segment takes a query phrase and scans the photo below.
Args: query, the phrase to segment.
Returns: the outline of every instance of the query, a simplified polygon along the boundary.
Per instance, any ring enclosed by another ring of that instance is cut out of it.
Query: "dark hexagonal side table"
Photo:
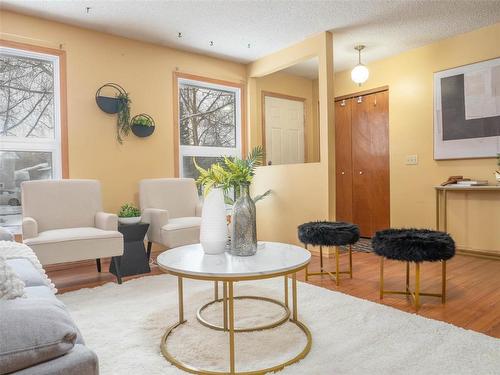
[[[118,231],[122,233],[124,238],[124,255],[118,258],[120,277],[142,274],[151,272],[144,244],[144,239],[150,224],[144,223],[140,223],[136,224],[118,224]],[[109,272],[117,276],[115,264],[112,262],[109,268]]]

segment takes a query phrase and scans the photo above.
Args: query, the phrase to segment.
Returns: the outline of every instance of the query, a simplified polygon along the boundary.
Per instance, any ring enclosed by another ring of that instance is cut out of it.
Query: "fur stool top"
[[[302,224],[298,228],[298,236],[300,241],[305,244],[310,244],[316,246],[339,246],[353,244],[358,241],[360,236],[359,227],[356,225],[344,222],[317,221]]]
[[[387,229],[376,233],[372,240],[372,246],[376,254],[390,259],[413,262],[434,261],[448,260],[455,255],[455,243],[451,236],[445,232],[423,229]]]

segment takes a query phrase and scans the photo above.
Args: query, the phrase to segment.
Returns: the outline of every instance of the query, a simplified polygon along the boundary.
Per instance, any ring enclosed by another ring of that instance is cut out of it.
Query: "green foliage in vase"
[[[141,216],[141,212],[138,208],[131,204],[127,203],[123,205],[122,205],[118,213],[118,216],[122,218],[126,218],[137,217]]]
[[[119,110],[117,114],[117,140],[121,145],[123,142],[123,138],[129,134],[131,128],[130,119],[130,108],[131,100],[128,93],[124,92],[126,93],[121,93],[116,96],[119,101]]]
[[[200,175],[197,180],[197,184],[202,187],[205,195],[209,193],[212,188],[223,188],[226,204],[233,204],[235,199],[239,198],[242,186],[249,185],[252,181],[257,167],[262,165],[264,158],[264,151],[262,146],[257,146],[249,153],[246,159],[241,159],[237,157],[223,157],[222,161],[212,164],[210,168],[204,169],[197,164],[194,157],[193,162]],[[254,198],[254,202],[261,200],[272,192],[269,190],[263,194],[259,195]],[[234,193],[234,199],[230,195],[232,190]]]

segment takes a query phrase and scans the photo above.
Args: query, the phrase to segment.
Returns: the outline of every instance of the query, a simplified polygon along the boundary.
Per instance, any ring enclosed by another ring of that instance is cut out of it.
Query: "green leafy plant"
[[[262,146],[257,146],[249,153],[246,159],[241,159],[237,157],[225,157],[219,162],[212,164],[210,168],[205,169],[199,166],[193,157],[194,164],[199,173],[197,184],[202,187],[205,195],[209,193],[212,188],[219,188],[223,189],[226,203],[231,205],[240,196],[242,187],[252,182],[257,167],[262,165],[265,155]],[[272,191],[269,190],[253,198],[254,203],[268,196]],[[233,197],[230,196],[233,191]]]
[[[141,212],[138,208],[131,204],[127,203],[123,205],[122,205],[118,213],[118,216],[122,218],[126,218],[137,217],[141,216]]]
[[[121,145],[123,142],[123,138],[129,134],[131,128],[130,119],[130,108],[131,100],[128,93],[120,93],[116,96],[119,101],[119,110],[117,114],[117,140]]]
[[[132,125],[133,126],[139,126],[150,127],[154,126],[154,125],[150,119],[144,116],[138,116],[133,120]]]

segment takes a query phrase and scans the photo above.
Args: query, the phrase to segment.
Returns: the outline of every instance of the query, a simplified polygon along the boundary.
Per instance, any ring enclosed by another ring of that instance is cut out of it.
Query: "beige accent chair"
[[[21,183],[23,220],[22,225],[23,242],[32,248],[43,265],[92,259],[96,259],[98,272],[101,272],[100,257],[111,257],[116,269],[118,283],[121,283],[118,257],[123,255],[124,246],[122,234],[117,231],[118,224],[116,215],[102,212],[101,188],[99,181],[93,180],[71,180],[45,180],[29,181]]]
[[[171,248],[191,244],[199,242],[201,218],[202,204],[199,199],[195,181],[190,178],[162,178],[160,179],[145,179],[140,181],[139,186],[139,194],[140,206],[142,213],[142,221],[146,222],[150,224],[147,236],[148,240],[148,260],[150,257],[152,242]]]

